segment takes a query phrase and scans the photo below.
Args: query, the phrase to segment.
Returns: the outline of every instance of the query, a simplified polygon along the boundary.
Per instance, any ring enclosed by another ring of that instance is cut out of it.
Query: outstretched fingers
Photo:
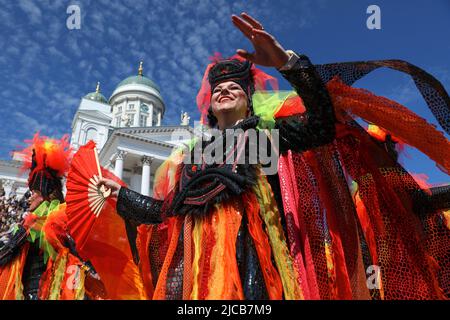
[[[241,14],[242,18],[244,18],[246,22],[247,22],[254,28],[260,30],[264,30],[264,29],[261,23],[255,19],[245,12],[244,12],[242,13]]]
[[[232,21],[235,26],[248,38],[251,39],[253,27],[249,23],[245,21],[241,18],[235,15],[232,15]]]
[[[233,23],[250,41],[255,42],[261,41],[266,42],[274,39],[269,33],[265,31],[262,25],[256,20],[247,14],[242,12],[242,18],[236,15],[232,15],[232,19]],[[245,18],[246,20],[242,19]]]

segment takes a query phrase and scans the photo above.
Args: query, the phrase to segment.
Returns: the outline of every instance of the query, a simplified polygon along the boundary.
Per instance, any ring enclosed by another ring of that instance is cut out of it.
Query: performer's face
[[[44,200],[41,193],[39,191],[35,190],[33,190],[29,199],[28,198],[29,206],[29,211],[31,212],[35,210]]]
[[[245,92],[240,85],[232,81],[227,81],[219,84],[215,87],[212,93],[211,102],[212,110],[215,116],[220,120],[220,117],[232,112],[240,116],[238,117],[245,118],[247,115],[247,96]]]

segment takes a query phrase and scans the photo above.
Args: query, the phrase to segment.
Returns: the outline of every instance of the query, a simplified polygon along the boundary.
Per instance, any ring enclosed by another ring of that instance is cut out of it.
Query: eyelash
[[[213,91],[213,95],[214,94],[221,91],[220,89],[216,89]],[[231,87],[229,90],[234,90],[239,88],[236,86]]]

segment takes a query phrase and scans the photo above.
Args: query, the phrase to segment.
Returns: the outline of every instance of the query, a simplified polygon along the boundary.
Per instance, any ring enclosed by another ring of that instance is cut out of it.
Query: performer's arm
[[[117,202],[117,211],[121,217],[127,220],[132,220],[140,224],[157,224],[162,222],[161,213],[161,209],[163,201],[155,199],[151,197],[143,195],[124,187],[122,187],[119,192]]]
[[[429,195],[429,199],[433,206],[435,210],[443,210],[450,209],[450,185],[446,185],[448,186],[435,187],[431,188],[430,187],[431,195]]]
[[[450,184],[445,186],[437,187],[433,187],[429,189],[430,193],[427,193],[422,190],[413,195],[414,202],[417,209],[422,212],[432,212],[446,210],[450,209]]]
[[[335,117],[331,99],[325,86],[308,57],[294,54],[291,58],[297,59],[291,67],[287,62],[288,68],[285,70],[279,69],[284,78],[290,83],[297,93],[302,99],[306,108],[306,112],[302,115],[304,119],[300,119],[300,117],[276,120],[276,128],[279,129],[280,139],[280,151],[283,152],[289,149],[296,151],[303,151],[329,143],[335,138]]]
[[[335,138],[335,119],[330,97],[324,85],[314,67],[306,56],[302,55],[294,63],[290,64],[296,56],[292,51],[290,55],[273,36],[265,30],[261,23],[246,13],[243,13],[239,16],[233,15],[232,20],[234,24],[251,42],[255,50],[253,53],[240,49],[236,51],[238,55],[258,65],[277,68],[291,84],[303,100],[306,108],[305,121],[298,119],[277,120],[275,128],[279,129],[280,143],[280,152],[290,149],[297,151],[302,151],[329,143]]]
[[[19,252],[26,240],[27,232],[23,226],[19,224],[19,229],[14,233],[9,234],[8,244],[0,246],[0,267],[1,267],[9,263]]]

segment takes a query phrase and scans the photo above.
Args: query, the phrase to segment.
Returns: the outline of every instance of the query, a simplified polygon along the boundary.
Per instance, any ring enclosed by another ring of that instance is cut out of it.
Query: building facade
[[[141,61],[137,75],[128,77],[119,83],[108,100],[100,91],[99,82],[95,91],[87,94],[81,100],[72,122],[71,145],[75,152],[81,146],[92,140],[97,144],[100,164],[120,178],[132,189],[146,195],[152,195],[152,183],[156,169],[166,160],[173,150],[190,139],[193,133],[193,128],[189,126],[189,117],[185,114],[181,115],[183,119],[181,125],[161,126],[166,107],[158,86],[143,74],[143,65]],[[8,196],[15,192],[19,197],[27,191],[26,179],[27,173],[20,175],[21,159],[16,156],[13,160],[5,161],[0,161],[0,185]]]

